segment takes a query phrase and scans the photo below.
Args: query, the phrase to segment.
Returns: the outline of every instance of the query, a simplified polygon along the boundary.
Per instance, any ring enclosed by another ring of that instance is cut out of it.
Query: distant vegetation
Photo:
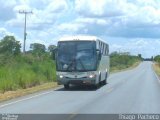
[[[153,67],[158,76],[160,76],[160,55],[158,55],[154,57],[155,64],[153,64]]]
[[[38,43],[34,43],[30,45],[30,50],[28,51],[24,54],[21,53],[21,46],[20,42],[16,40],[14,36],[7,36],[0,40],[0,92],[10,91],[20,89],[24,89],[30,87],[31,87],[42,84],[47,82],[56,81],[55,65],[54,56],[55,55],[52,51],[54,50],[56,46],[52,45],[51,45],[46,49],[45,45]],[[128,54],[120,54],[116,52],[115,52],[111,54],[111,71],[119,69],[118,70],[127,68],[131,66],[140,60],[142,58],[136,56],[132,56]]]
[[[136,64],[137,63],[138,63],[142,60],[141,55],[135,56],[131,55],[128,53],[120,53],[114,52],[110,54],[110,61],[111,73],[113,71],[125,69],[130,67]]]
[[[158,63],[160,67],[160,55],[158,55],[154,57],[154,61]]]

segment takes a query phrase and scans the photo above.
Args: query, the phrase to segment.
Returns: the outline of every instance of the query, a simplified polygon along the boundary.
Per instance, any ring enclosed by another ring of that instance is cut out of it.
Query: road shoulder
[[[48,83],[44,83],[44,84],[29,88],[25,89],[21,89],[14,91],[8,91],[4,93],[0,93],[0,102],[2,102],[16,98],[24,96],[31,94],[32,94],[40,92],[47,90],[48,90],[58,87],[57,83],[55,82],[52,82]]]
[[[160,66],[156,63],[154,62],[152,65],[152,67],[156,77],[157,77],[157,79],[159,82],[160,84]]]

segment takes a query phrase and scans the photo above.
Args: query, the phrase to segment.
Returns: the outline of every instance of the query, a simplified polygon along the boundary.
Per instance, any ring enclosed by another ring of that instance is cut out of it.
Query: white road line
[[[75,112],[76,113],[71,113],[71,114],[67,120],[72,120],[79,114]]]
[[[37,97],[47,94],[51,93],[52,92],[54,91],[49,91],[47,92],[38,94],[30,97],[19,100],[12,102],[6,104],[0,105],[0,108],[2,108],[13,104],[27,100]]]
[[[109,93],[113,91],[115,89],[113,88],[109,88],[107,91],[107,93]]]

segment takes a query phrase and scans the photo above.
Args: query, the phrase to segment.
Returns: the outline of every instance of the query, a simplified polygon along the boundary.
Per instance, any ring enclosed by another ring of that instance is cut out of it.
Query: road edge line
[[[56,90],[60,87],[56,88],[52,90],[46,92],[40,93],[29,97],[18,100],[4,104],[2,102],[2,105],[0,105],[0,108],[3,108],[10,105],[15,104],[19,102],[25,101],[30,99],[38,97],[44,95],[48,94],[52,92],[53,92],[53,90]]]
[[[2,108],[16,103],[24,101],[37,97],[47,94],[51,93],[53,91],[49,91],[44,93],[39,94],[26,98],[15,101],[4,104],[0,105],[0,108]]]

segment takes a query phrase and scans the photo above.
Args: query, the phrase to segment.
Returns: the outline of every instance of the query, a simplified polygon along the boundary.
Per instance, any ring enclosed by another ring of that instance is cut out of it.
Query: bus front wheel
[[[103,85],[106,85],[107,83],[107,74],[106,72],[105,78],[102,82]]]
[[[69,89],[69,84],[65,84],[64,87],[65,89]]]

